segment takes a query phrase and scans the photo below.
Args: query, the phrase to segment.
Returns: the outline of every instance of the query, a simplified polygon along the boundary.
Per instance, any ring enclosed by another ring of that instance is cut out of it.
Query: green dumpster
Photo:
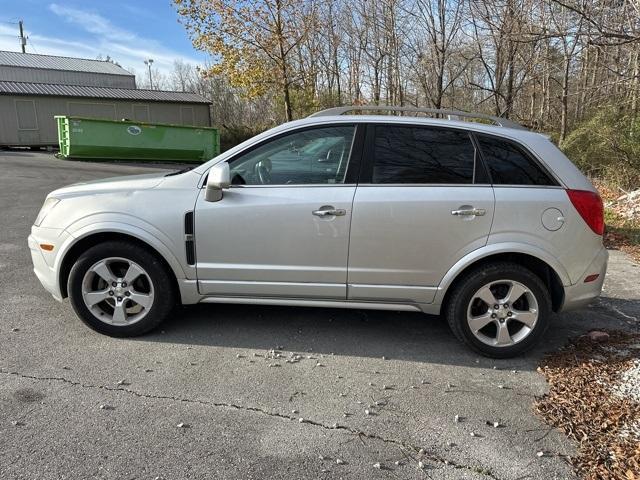
[[[54,116],[57,122],[60,152],[59,156],[63,158],[84,159],[113,159],[155,161],[203,162],[212,158],[220,152],[219,132],[215,128],[136,122],[126,120],[120,121],[64,116]]]

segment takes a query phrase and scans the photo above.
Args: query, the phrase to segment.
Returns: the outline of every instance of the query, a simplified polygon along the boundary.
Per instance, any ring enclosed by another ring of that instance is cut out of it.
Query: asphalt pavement
[[[613,251],[603,299],[584,311],[556,315],[543,343],[525,357],[499,361],[479,357],[457,342],[442,319],[415,313],[228,305],[203,305],[178,309],[161,330],[135,339],[114,339],[92,332],[76,318],[68,302],[58,303],[45,292],[33,273],[26,237],[47,192],[61,186],[89,179],[148,172],[150,167],[123,164],[62,161],[45,152],[0,152],[0,479],[284,479],[321,478],[377,479],[566,479],[574,477],[565,456],[575,453],[575,446],[557,431],[546,426],[532,411],[534,399],[546,391],[545,379],[535,370],[543,354],[561,347],[570,338],[594,328],[638,329],[640,325],[640,268],[621,252]]]

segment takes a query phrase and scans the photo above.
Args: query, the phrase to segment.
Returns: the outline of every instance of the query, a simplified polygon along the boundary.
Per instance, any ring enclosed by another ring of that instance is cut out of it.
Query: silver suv
[[[28,240],[37,277],[58,301],[68,296],[77,315],[91,328],[114,337],[140,335],[159,325],[171,312],[175,304],[224,303],[307,306],[416,311],[445,316],[455,336],[480,353],[494,357],[509,357],[527,350],[542,337],[553,313],[583,306],[600,294],[609,257],[601,242],[604,228],[602,202],[593,186],[547,138],[504,119],[454,111],[434,111],[439,118],[380,115],[345,115],[367,107],[346,107],[326,111],[269,130],[189,171],[126,177],[70,185],[48,194]],[[480,118],[484,123],[467,121],[469,117]],[[411,109],[433,114],[431,109]]]

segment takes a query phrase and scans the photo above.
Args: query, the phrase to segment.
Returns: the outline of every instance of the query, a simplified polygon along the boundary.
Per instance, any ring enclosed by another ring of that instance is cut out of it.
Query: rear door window
[[[373,153],[373,166],[372,183],[381,184],[470,184],[474,182],[475,149],[469,134],[465,131],[442,128],[412,126],[376,125]]]
[[[519,185],[552,186],[558,185],[553,179],[532,157],[516,144],[507,140],[485,135],[476,135],[481,150],[483,159],[488,169],[494,185]]]

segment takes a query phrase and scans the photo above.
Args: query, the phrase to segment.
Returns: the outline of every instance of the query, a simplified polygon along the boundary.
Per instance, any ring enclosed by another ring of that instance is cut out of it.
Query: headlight
[[[35,226],[40,226],[40,225],[50,211],[61,201],[57,198],[53,198],[51,197],[46,199],[34,223]]]

